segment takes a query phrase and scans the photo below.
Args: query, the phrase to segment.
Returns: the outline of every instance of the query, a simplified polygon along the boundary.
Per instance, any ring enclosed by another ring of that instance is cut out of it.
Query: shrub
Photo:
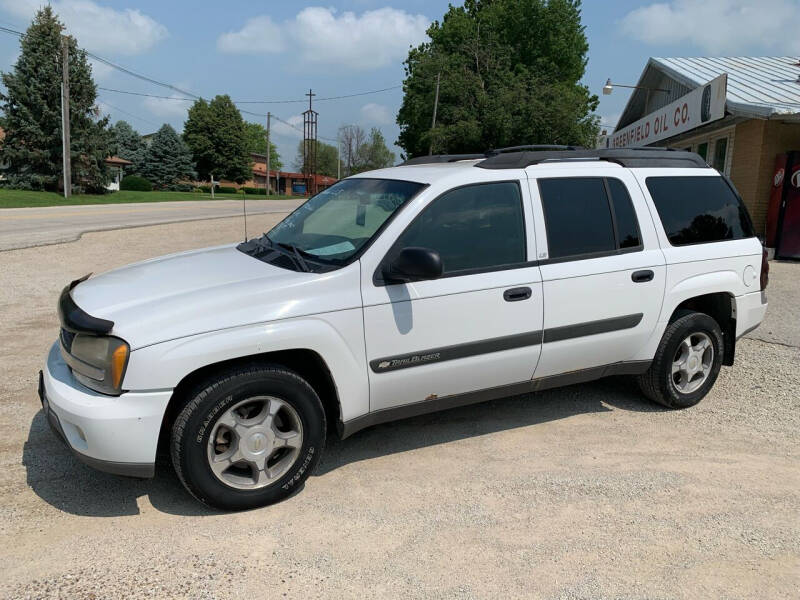
[[[200,187],[196,187],[192,189],[192,192],[196,194],[201,194],[203,193],[203,189],[200,188]]]
[[[153,187],[151,182],[143,177],[132,175],[124,176],[120,183],[120,190],[141,191],[145,191],[147,192],[152,191]]]
[[[218,186],[216,191],[219,193],[226,194],[233,194],[237,193],[237,188],[230,186]]]
[[[171,191],[190,192],[194,190],[193,185],[186,183],[178,183],[170,186]]]
[[[198,186],[197,190],[198,189],[202,192],[206,193],[210,193],[212,187],[203,185],[204,186]]]
[[[265,191],[255,187],[243,187],[242,190],[244,190],[244,193],[248,195],[257,195],[259,194],[264,195]]]

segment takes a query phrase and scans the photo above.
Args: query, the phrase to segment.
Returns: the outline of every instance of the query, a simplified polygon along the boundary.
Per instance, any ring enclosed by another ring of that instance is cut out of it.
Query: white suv
[[[692,153],[657,150],[576,150],[533,147],[478,155],[436,156],[410,160],[401,166],[352,176],[313,197],[265,235],[242,243],[180,253],[131,265],[69,285],[60,296],[61,336],[51,349],[40,382],[40,395],[51,425],[80,459],[101,470],[141,477],[153,476],[157,447],[169,448],[176,472],[189,491],[203,503],[226,509],[242,509],[276,502],[301,485],[319,462],[330,425],[343,437],[374,424],[481,401],[620,374],[637,375],[645,397],[675,409],[693,406],[707,394],[723,365],[733,365],[736,339],[762,322],[766,308],[767,260],[744,206],[730,182]]]

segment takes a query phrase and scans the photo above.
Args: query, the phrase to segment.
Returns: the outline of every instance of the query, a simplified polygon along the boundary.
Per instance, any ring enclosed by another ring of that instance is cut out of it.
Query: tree
[[[266,128],[259,123],[245,122],[245,136],[248,153],[252,153],[265,155],[267,146],[266,135]],[[276,145],[270,139],[270,169],[279,170],[283,167]]]
[[[113,141],[110,153],[132,162],[133,164],[125,167],[125,174],[132,175],[140,173],[146,150],[146,146],[138,132],[126,121],[122,120],[115,123],[111,129],[113,136]]]
[[[365,131],[359,125],[347,125],[340,128],[339,132],[342,166],[345,176],[349,176],[359,171],[359,166],[362,161],[360,153],[367,139]]]
[[[360,171],[371,170],[389,167],[393,165],[395,161],[395,156],[386,145],[384,136],[378,128],[372,128],[368,139],[362,146],[359,151],[360,163],[359,167]]]
[[[192,152],[200,178],[207,181],[212,176],[216,179],[224,179],[241,183],[252,177],[252,163],[245,133],[245,124],[240,113],[228,95],[218,95],[208,103],[202,99],[196,101],[188,112],[188,118],[185,124],[183,137]]]
[[[107,118],[99,118],[99,112],[95,104],[97,93],[85,51],[79,48],[74,37],[62,38],[63,26],[49,5],[37,12],[21,41],[21,52],[11,72],[3,72],[1,78],[5,90],[0,92],[0,109],[5,115],[5,138],[0,146],[4,165],[1,172],[9,186],[31,189],[57,191],[62,185],[63,152],[61,134],[62,39],[66,40],[69,50],[70,112],[72,179],[71,184],[91,192],[103,192],[110,176],[104,160],[108,155],[111,141]]]
[[[317,144],[316,148],[317,154],[317,164],[316,173],[332,177],[338,177],[337,160],[338,160],[336,147],[317,140]],[[298,145],[297,153],[294,162],[294,166],[299,172],[303,172],[304,153],[303,141],[301,140]]]
[[[170,125],[164,124],[153,136],[150,144],[147,148],[144,157],[141,171],[141,175],[153,183],[155,188],[167,189],[174,188],[180,180],[194,179],[196,175],[191,152],[186,144]]]
[[[598,103],[598,98],[579,82],[585,71],[588,44],[581,21],[580,0],[466,0],[462,7],[450,7],[441,22],[435,21],[428,30],[429,41],[411,50],[405,63],[404,97],[397,119],[401,130],[398,141],[407,156],[423,155],[431,151],[453,153],[482,151],[492,147],[539,143],[593,145],[598,131],[598,118],[592,114]],[[430,131],[437,74],[442,74],[436,127]]]

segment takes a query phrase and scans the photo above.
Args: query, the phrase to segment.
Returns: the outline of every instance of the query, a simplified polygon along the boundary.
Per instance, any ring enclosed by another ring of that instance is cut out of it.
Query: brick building
[[[338,179],[319,174],[309,175],[301,173],[270,170],[269,180],[271,192],[281,195],[306,195],[319,192],[331,186]],[[247,186],[264,188],[266,179],[266,156],[261,154],[252,154],[253,164],[252,169],[254,178],[242,185]]]
[[[777,156],[790,151],[800,151],[800,61],[795,57],[739,57],[735,58],[650,58],[646,65],[613,133],[604,142],[608,147],[663,146],[697,152],[712,166],[729,176],[741,194],[760,236],[765,236],[767,213]]]

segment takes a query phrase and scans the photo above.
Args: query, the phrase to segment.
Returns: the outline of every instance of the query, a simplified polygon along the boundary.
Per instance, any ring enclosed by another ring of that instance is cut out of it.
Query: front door
[[[539,167],[530,182],[532,194],[541,208],[542,228],[547,234],[538,238],[545,308],[542,354],[535,375],[536,379],[597,367],[646,360],[642,354],[657,324],[661,308],[666,278],[665,262],[647,206],[636,181],[628,171],[621,169],[612,176],[607,168],[584,167],[581,176],[563,176],[564,171],[555,169],[550,174]]]
[[[406,246],[426,247],[440,252],[445,272],[440,279],[403,284],[385,284],[377,272],[362,272],[365,336],[370,384],[370,407],[373,411],[523,382],[531,380],[539,354],[542,320],[541,280],[538,267],[527,262],[535,250],[529,198],[524,179],[470,185],[450,190],[429,203],[400,235],[386,255],[386,261]]]

